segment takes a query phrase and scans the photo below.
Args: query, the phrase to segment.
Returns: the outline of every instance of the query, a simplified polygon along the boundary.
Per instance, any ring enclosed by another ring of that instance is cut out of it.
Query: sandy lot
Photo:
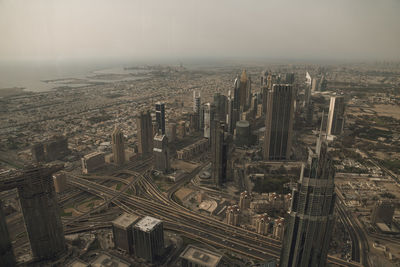
[[[379,116],[387,116],[392,117],[398,119],[400,119],[400,106],[394,105],[378,104],[380,105],[375,105],[373,109],[374,110],[378,113]]]

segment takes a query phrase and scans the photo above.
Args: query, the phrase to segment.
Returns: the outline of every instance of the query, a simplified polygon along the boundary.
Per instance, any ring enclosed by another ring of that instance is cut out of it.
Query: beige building
[[[61,193],[62,192],[66,189],[67,185],[66,177],[65,173],[59,173],[61,172],[53,174],[53,179],[55,190],[57,193]]]
[[[87,155],[86,155],[81,159],[82,163],[82,171],[84,174],[88,174],[91,173],[96,170],[103,167],[105,163],[105,157],[103,153],[99,152],[94,152]]]
[[[240,225],[240,210],[238,205],[234,205],[232,206],[228,206],[226,212],[226,223],[231,225],[238,226]]]

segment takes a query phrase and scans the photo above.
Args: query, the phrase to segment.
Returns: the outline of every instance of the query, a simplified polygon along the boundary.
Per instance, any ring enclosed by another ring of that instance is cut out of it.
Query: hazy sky
[[[62,0],[24,0],[0,0],[0,61],[27,60],[49,60],[107,58],[174,58],[172,59],[227,57],[253,58],[317,59],[400,59],[400,0],[199,0]]]

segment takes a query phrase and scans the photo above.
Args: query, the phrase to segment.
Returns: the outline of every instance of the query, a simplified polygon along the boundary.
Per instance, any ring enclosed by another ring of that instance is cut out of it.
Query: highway
[[[279,258],[281,245],[280,241],[241,228],[228,225],[211,217],[207,217],[184,209],[176,204],[171,203],[167,197],[158,195],[153,197],[160,200],[160,202],[153,199],[150,200],[135,196],[132,196],[120,191],[117,191],[103,185],[80,178],[71,178],[69,182],[78,187],[86,191],[99,196],[105,196],[112,202],[117,205],[123,205],[123,209],[128,211],[150,215],[164,220],[167,229],[175,230],[189,237],[218,247],[227,249],[233,252],[238,253],[253,259],[262,260],[270,259],[272,257]],[[328,262],[336,264],[340,266],[360,266],[358,263],[350,262],[335,258],[329,257]],[[140,183],[147,183],[148,190],[152,190],[147,179],[143,179]],[[150,194],[155,194],[153,190]]]
[[[368,258],[368,254],[369,248],[367,239],[364,234],[364,233],[352,215],[348,213],[344,206],[342,196],[340,193],[337,193],[338,198],[336,202],[336,207],[339,215],[350,235],[352,242],[352,259],[360,263],[364,266],[368,267],[369,265]]]

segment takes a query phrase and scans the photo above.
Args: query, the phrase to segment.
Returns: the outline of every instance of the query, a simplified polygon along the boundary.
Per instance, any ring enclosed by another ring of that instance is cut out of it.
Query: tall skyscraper
[[[290,155],[292,140],[292,131],[294,116],[294,91],[292,85],[282,84],[274,84],[270,90],[268,90],[267,101],[266,119],[265,124],[264,151],[263,150],[265,160],[282,160],[289,159]]]
[[[219,93],[215,93],[213,99],[213,104],[215,107],[215,119],[221,121],[225,121],[226,117],[226,110],[227,102],[227,98],[226,96]]]
[[[193,109],[194,113],[199,113],[200,111],[201,99],[200,94],[200,92],[197,96],[196,91],[193,91]]]
[[[157,102],[156,105],[156,118],[157,128],[157,132],[162,135],[165,135],[165,103],[159,102]]]
[[[334,187],[334,181],[335,171],[333,161],[328,154],[328,148],[326,142],[321,143],[320,150],[315,153],[310,153],[306,169],[303,164],[300,178],[292,193],[292,200],[284,232],[284,238],[280,261],[280,266],[285,267],[322,267],[326,265],[326,261],[334,220],[334,207],[336,197]]]
[[[13,252],[12,244],[10,238],[6,220],[6,217],[3,211],[1,199],[0,201],[0,266],[16,266],[14,253]]]
[[[223,181],[223,152],[224,132],[223,127],[219,121],[212,121],[213,126],[212,127],[213,130],[211,136],[211,146],[212,168],[212,177],[214,181],[214,184],[218,186],[222,185]]]
[[[210,138],[211,134],[211,122],[214,120],[215,116],[215,106],[209,103],[207,103],[203,105],[204,115],[204,137],[209,138]]]
[[[293,73],[286,73],[285,76],[285,82],[288,84],[293,84],[295,79],[295,74]]]
[[[153,147],[153,131],[152,120],[151,116],[150,111],[146,111],[148,112],[141,112],[139,116],[137,118],[137,123],[138,149],[140,154],[145,155],[149,155],[152,153]]]
[[[149,262],[153,263],[163,255],[164,251],[164,241],[163,222],[160,220],[152,217],[146,216],[133,226],[134,248],[136,256],[144,259]]]
[[[118,126],[116,126],[112,134],[112,145],[113,159],[115,164],[119,165],[123,165],[125,162],[125,155],[124,142],[124,138],[123,134],[121,130]]]
[[[212,177],[215,185],[220,186],[227,181],[227,174],[228,164],[231,159],[232,150],[231,152],[232,144],[232,137],[229,133],[225,133],[224,130],[225,125],[222,122],[213,120],[212,122],[211,145],[212,169]]]
[[[154,146],[153,150],[154,160],[154,168],[159,171],[166,173],[169,171],[170,167],[168,148],[168,140],[166,136],[167,135],[163,135],[157,134],[154,138]]]
[[[246,70],[243,70],[241,75],[240,77],[238,97],[238,108],[241,112],[245,111],[249,108],[250,104],[249,100],[251,93],[251,79],[249,79],[247,75]]]
[[[327,134],[330,135],[338,135],[342,134],[344,126],[345,120],[345,100],[343,96],[332,96],[330,99],[330,104],[328,116],[327,129]]]
[[[133,227],[135,223],[139,220],[139,217],[135,215],[126,213],[124,213],[112,222],[113,226],[112,231],[113,231],[114,243],[115,247],[124,251],[128,253],[129,254],[133,254]]]
[[[7,173],[1,176],[0,181],[0,191],[9,190],[17,188],[21,210],[32,253],[32,257],[39,262],[46,259],[53,259],[63,253],[66,249],[65,241],[59,206],[57,202],[57,195],[55,192],[52,174],[61,169],[59,166],[47,167],[43,167],[39,166],[31,166],[22,171],[15,171]],[[0,213],[0,266],[15,266],[7,264],[13,261],[10,249],[11,245],[9,239],[7,228],[5,226],[5,217]]]

